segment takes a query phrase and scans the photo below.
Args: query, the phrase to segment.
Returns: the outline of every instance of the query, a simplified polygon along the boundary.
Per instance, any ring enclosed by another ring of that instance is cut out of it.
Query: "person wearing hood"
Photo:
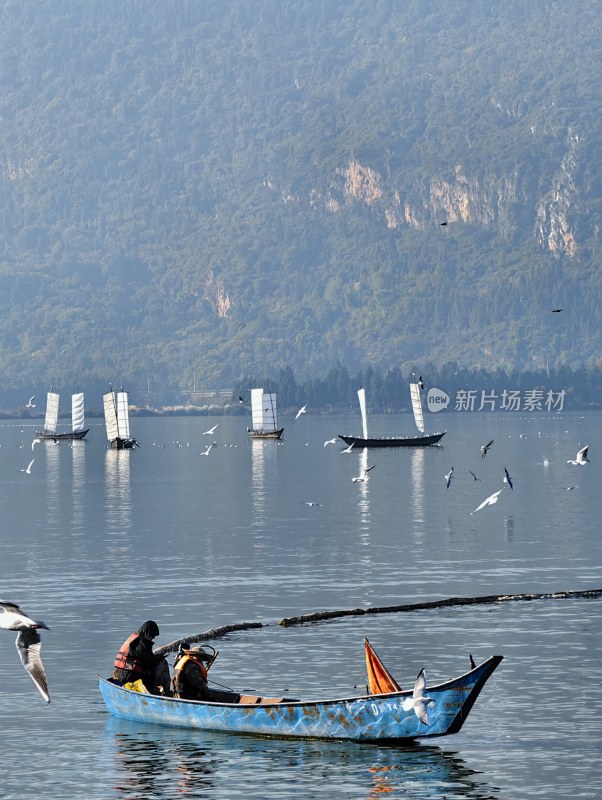
[[[151,619],[142,624],[138,630],[130,635],[121,646],[114,663],[114,678],[123,684],[140,679],[150,693],[159,694],[170,694],[170,683],[169,668],[164,657],[155,654],[153,650],[154,641],[160,632],[157,623]]]

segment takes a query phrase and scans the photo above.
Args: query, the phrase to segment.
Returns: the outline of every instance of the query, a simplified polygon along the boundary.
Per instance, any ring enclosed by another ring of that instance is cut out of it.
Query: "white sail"
[[[57,429],[59,409],[59,394],[52,392],[47,392],[47,401],[44,428],[45,432],[55,433]]]
[[[103,400],[106,431],[108,440],[113,441],[119,437],[119,432],[117,412],[117,394],[115,391],[111,391],[103,395]]]
[[[116,392],[117,416],[118,427],[119,433],[119,437],[126,440],[130,438],[129,419],[129,406],[128,393],[124,391]]]
[[[84,393],[79,392],[72,394],[72,428],[73,432],[81,432],[84,428],[85,423],[84,400]]]
[[[277,402],[275,393],[264,393],[262,388],[256,388],[251,390],[252,429],[255,431],[272,432],[277,430]]]
[[[363,434],[363,438],[367,439],[368,437],[367,418],[366,409],[365,390],[361,387],[358,391],[358,396],[360,407],[361,414],[362,418]]]
[[[262,430],[263,426],[263,388],[255,388],[251,390],[252,429],[254,430]]]
[[[420,393],[420,386],[416,383],[410,383],[410,393],[415,422],[417,428],[422,434],[425,430],[421,398]]]
[[[277,430],[277,412],[276,393],[263,393],[263,430],[268,432]]]

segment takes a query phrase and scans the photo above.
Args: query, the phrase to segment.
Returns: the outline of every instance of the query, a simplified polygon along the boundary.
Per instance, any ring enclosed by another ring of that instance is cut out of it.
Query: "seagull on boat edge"
[[[426,704],[432,702],[432,699],[426,695],[426,679],[425,670],[421,669],[415,681],[412,697],[404,700],[402,706],[405,711],[409,711],[413,709],[420,722],[426,725],[430,724]]]
[[[574,460],[571,459],[567,460],[567,464],[578,465],[585,465],[586,463],[590,463],[587,457],[588,451],[588,445],[578,451]]]
[[[16,646],[21,662],[35,684],[40,693],[46,702],[50,702],[48,687],[44,669],[40,656],[41,642],[38,630],[43,629],[49,630],[47,625],[41,621],[36,621],[27,616],[17,604],[9,601],[0,601],[0,628],[17,632]]]

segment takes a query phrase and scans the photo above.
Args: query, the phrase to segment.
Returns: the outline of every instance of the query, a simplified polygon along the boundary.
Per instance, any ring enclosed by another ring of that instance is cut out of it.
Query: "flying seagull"
[[[590,461],[587,457],[588,451],[589,446],[585,446],[577,452],[575,460],[570,460],[572,459],[567,460],[567,464],[578,465],[584,465]]]
[[[350,442],[352,443],[346,448],[341,451],[339,451],[343,454],[347,453],[351,453],[355,443],[354,442]]]
[[[31,448],[32,446],[32,452],[34,449],[36,444],[40,443],[41,441],[42,440],[38,438],[34,438],[32,441]]]
[[[480,451],[481,449],[482,458],[486,457],[488,451],[493,444],[494,440],[490,440],[486,445],[481,446]]]
[[[477,512],[486,506],[495,504],[498,500],[499,496],[503,490],[504,487],[491,495],[487,498],[473,511],[468,515],[471,515]]]
[[[425,385],[424,381],[421,375],[419,375],[418,381],[418,385],[421,390],[423,390],[426,388]]]
[[[337,439],[336,437],[325,441],[323,447],[325,447],[330,444],[335,444],[337,443]]]
[[[29,475],[30,473],[31,475],[31,469],[35,459],[32,459],[26,468],[22,468],[20,471],[24,472]]]
[[[295,420],[297,420],[301,415],[306,413],[307,405],[304,405],[298,410],[296,416],[295,415]]]
[[[445,475],[446,483],[446,487],[448,490],[453,476],[453,474],[454,468],[453,465],[449,472]]]
[[[513,489],[513,483],[510,475],[507,469],[507,468],[504,467],[504,475],[503,482],[509,485],[511,489],[512,491]]]
[[[218,422],[217,424],[213,426],[213,427],[206,431],[204,431],[202,435],[213,435],[215,431],[219,424]]]
[[[244,398],[241,398],[243,397],[239,395],[238,400],[240,404],[242,404],[246,402]]]
[[[376,466],[372,465],[368,467],[362,467],[360,470],[360,475],[351,479],[354,482],[363,482],[368,480],[368,475],[366,474]]]
[[[37,631],[42,628],[48,630],[46,624],[41,621],[36,621],[28,617],[17,604],[7,601],[0,601],[0,627],[4,629],[18,632],[16,647],[22,663],[46,702],[50,702],[47,682],[40,654],[41,644],[40,636]]]
[[[200,455],[207,456],[209,455],[210,451],[215,445],[215,443],[211,443],[206,449],[207,450],[203,451]]]
[[[412,697],[404,700],[402,706],[405,711],[409,711],[413,709],[420,722],[426,725],[430,723],[426,704],[433,701],[426,694],[426,677],[424,669],[421,669],[415,681]]]
[[[475,473],[471,470],[468,470],[471,475],[472,475],[473,479],[473,481],[480,481],[483,479],[478,478]]]
[[[30,397],[26,405],[26,408],[34,408],[36,407],[32,400],[34,400],[36,396],[34,395]]]

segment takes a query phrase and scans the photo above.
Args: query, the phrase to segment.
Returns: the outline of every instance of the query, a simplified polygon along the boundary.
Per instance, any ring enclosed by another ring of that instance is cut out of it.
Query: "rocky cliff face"
[[[521,175],[518,167],[506,175],[468,173],[462,164],[456,164],[450,176],[432,175],[415,191],[388,184],[383,175],[369,165],[352,159],[346,167],[338,169],[327,189],[311,188],[309,203],[314,207],[321,207],[330,213],[337,213],[345,205],[357,203],[382,209],[383,222],[389,230],[403,226],[424,229],[441,222],[478,226],[508,239],[522,228],[528,227],[528,219],[532,218],[533,235],[541,248],[556,255],[563,254],[573,257],[577,252],[578,245],[573,217],[580,192],[574,178],[576,169],[579,137],[569,129],[567,140],[567,151],[553,176],[549,190],[537,197],[534,212],[532,200],[521,188]]]

